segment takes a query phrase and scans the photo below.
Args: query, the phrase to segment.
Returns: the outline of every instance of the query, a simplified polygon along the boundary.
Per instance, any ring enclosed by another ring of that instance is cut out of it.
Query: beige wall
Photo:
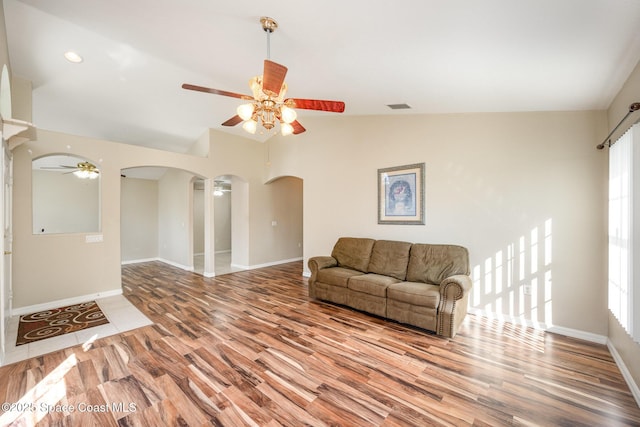
[[[232,250],[231,240],[232,236],[231,197],[231,193],[225,191],[221,196],[214,197],[215,235],[215,252],[223,252]]]
[[[121,261],[130,261],[158,258],[158,181],[147,179],[121,178]]]
[[[161,259],[174,263],[185,268],[193,268],[193,230],[192,226],[193,214],[193,181],[194,175],[183,171],[170,169],[162,177],[159,181],[159,196],[158,200],[159,230],[158,236],[159,246],[159,255]]]
[[[610,346],[613,346],[627,367],[636,385],[636,391],[640,386],[640,345],[634,341],[623,329],[616,318],[609,313],[608,321]],[[614,100],[608,112],[610,127],[613,128],[622,118],[627,113],[629,105],[634,102],[640,102],[640,62],[635,68],[623,87]],[[640,121],[640,112],[634,112],[620,129],[612,138],[614,141],[634,123]],[[602,157],[607,158],[608,153],[605,148],[605,152],[601,152]],[[606,195],[602,202],[606,204]],[[635,398],[640,401],[640,395]],[[603,137],[607,135],[607,131]],[[636,219],[638,215],[636,212]]]
[[[606,159],[594,148],[599,137],[607,132],[605,112],[553,112],[433,115],[408,115],[393,117],[354,117],[326,116],[303,119],[307,132],[294,138],[276,138],[269,143],[271,165],[265,165],[269,178],[290,174],[304,179],[304,257],[328,254],[339,236],[363,236],[419,242],[460,244],[469,247],[475,287],[471,300],[472,307],[508,318],[539,322],[602,336],[607,334],[605,271],[605,223]],[[422,162],[426,165],[426,225],[377,225],[377,169]],[[534,286],[534,296],[522,296],[524,284]]]
[[[302,239],[297,233],[280,233],[267,239],[261,237],[272,231],[271,220],[281,218],[279,227],[298,229],[301,219],[293,220],[281,214],[282,205],[299,204],[302,195],[295,193],[289,195],[289,187],[276,184],[265,184],[263,167],[265,156],[264,145],[251,140],[211,131],[197,141],[198,154],[210,151],[210,158],[169,152],[70,135],[39,129],[37,141],[26,143],[14,150],[14,281],[14,308],[19,308],[82,296],[114,292],[120,289],[120,261],[126,259],[121,252],[121,186],[120,169],[144,166],[157,166],[171,168],[158,184],[158,257],[184,267],[192,266],[192,179],[194,175],[207,178],[223,175],[232,175],[233,189],[233,263],[250,268],[290,259],[292,251]],[[101,171],[101,233],[104,241],[97,243],[85,243],[86,233],[44,236],[32,234],[31,207],[31,159],[54,153],[69,153],[95,161]],[[211,141],[211,150],[201,148],[208,137]],[[273,190],[281,189],[285,195]],[[278,197],[278,203],[271,202]]]
[[[39,234],[46,233],[83,232],[100,233],[100,179],[79,179],[70,173],[60,173],[60,171],[54,171],[34,169],[32,173],[33,214],[33,234]]]
[[[26,143],[14,150],[14,207],[13,306],[17,308],[88,295],[95,295],[120,289],[121,244],[120,239],[120,169],[142,166],[178,167],[205,176],[210,167],[207,159],[128,145],[70,135],[38,129],[38,141]],[[57,235],[32,235],[31,226],[31,159],[53,153],[69,153],[95,161],[101,171],[101,211],[103,243],[85,243],[85,233]]]
[[[193,197],[193,251],[195,255],[204,253],[204,225],[205,221],[204,214],[204,188],[196,188],[194,184]],[[218,233],[216,229],[216,239]]]
[[[279,259],[294,259],[303,257],[303,181],[298,178],[286,176],[272,181],[268,186],[269,192],[264,194],[265,199],[262,203],[270,207],[271,218],[264,218],[270,226],[261,237],[272,249]]]

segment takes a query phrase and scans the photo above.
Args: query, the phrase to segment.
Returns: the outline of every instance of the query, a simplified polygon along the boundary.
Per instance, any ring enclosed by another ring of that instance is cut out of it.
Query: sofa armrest
[[[458,330],[467,313],[468,298],[472,285],[471,278],[467,275],[454,275],[443,280],[440,285],[441,302],[438,309],[437,320],[437,333],[442,336],[452,338],[454,337]]]
[[[472,284],[470,276],[466,275],[455,275],[445,278],[440,285],[440,293],[442,298],[445,299],[458,300],[463,298],[471,290]]]
[[[309,297],[316,299],[315,284],[317,278],[318,272],[323,269],[337,266],[338,264],[337,260],[330,256],[318,256],[312,257],[308,260],[308,265],[311,272],[311,275],[308,281],[309,287]]]
[[[333,267],[337,266],[337,260],[330,256],[318,256],[308,259],[308,265],[311,271],[312,275],[315,271],[316,273],[321,269]]]
[[[308,282],[309,286],[309,295],[313,298],[315,298],[315,284],[317,277],[318,272],[322,269],[327,268],[334,267],[338,265],[337,260],[330,256],[317,256],[309,259],[308,261],[308,265],[311,272],[311,275]]]

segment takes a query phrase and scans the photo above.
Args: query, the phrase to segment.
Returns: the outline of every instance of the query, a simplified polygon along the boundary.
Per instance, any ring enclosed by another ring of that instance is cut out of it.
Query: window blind
[[[608,307],[623,327],[633,338],[636,342],[640,342],[640,327],[637,322],[640,318],[640,305],[636,301],[640,295],[640,290],[633,291],[640,283],[640,265],[634,262],[634,254],[640,255],[640,221],[634,224],[634,211],[640,215],[640,209],[634,209],[634,203],[640,208],[640,185],[634,185],[634,178],[639,181],[640,175],[634,177],[634,165],[640,165],[638,150],[634,148],[634,139],[640,135],[639,125],[635,125],[610,147],[609,158],[609,183],[608,270]],[[635,196],[635,192],[639,192],[639,196]],[[638,280],[634,280],[634,276],[638,276]],[[635,233],[634,228],[638,229]]]

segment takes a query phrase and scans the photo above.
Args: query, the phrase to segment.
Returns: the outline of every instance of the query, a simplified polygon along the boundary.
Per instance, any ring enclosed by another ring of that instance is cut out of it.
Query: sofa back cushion
[[[406,280],[412,282],[421,282],[439,285],[446,278],[453,275],[462,274],[470,275],[468,250],[462,246],[450,245],[413,244],[411,248]]]
[[[367,238],[340,237],[336,243],[333,249],[331,256],[337,260],[338,266],[349,268],[367,273],[367,268],[369,264],[371,253],[375,240]]]
[[[406,277],[406,273],[411,245],[411,243],[399,241],[377,240],[372,248],[371,258],[368,267],[368,272],[393,277],[404,281]]]

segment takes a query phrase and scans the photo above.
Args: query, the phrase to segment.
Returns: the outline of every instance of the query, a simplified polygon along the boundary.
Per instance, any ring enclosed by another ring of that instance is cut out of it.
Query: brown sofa
[[[349,306],[355,309],[426,329],[445,337],[454,337],[467,312],[468,297],[472,284],[470,277],[468,250],[462,246],[424,244],[362,238],[342,237],[337,241],[330,256],[311,257],[308,262],[311,273],[309,281],[309,293],[312,298]]]

